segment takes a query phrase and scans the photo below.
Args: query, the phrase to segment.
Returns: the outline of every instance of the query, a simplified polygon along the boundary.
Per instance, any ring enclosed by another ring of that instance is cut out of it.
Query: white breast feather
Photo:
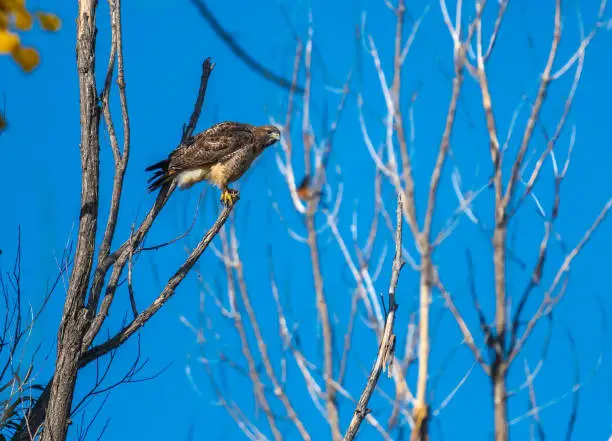
[[[204,169],[195,169],[181,172],[177,177],[178,186],[182,189],[186,189],[203,180],[206,180],[220,188],[224,188],[227,184],[227,166],[224,164],[216,164],[211,167]]]
[[[196,183],[206,179],[207,175],[206,171],[202,169],[197,169],[193,170],[184,171],[179,174],[177,178],[178,186],[182,189],[190,187]]]

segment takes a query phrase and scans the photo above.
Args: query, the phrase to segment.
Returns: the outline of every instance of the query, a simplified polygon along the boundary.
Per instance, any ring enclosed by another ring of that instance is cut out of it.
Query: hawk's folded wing
[[[253,126],[246,124],[231,122],[223,122],[216,125],[195,136],[192,143],[188,145],[184,145],[175,150],[169,157],[169,172],[172,174],[178,172],[212,165],[216,163],[224,161],[234,153],[246,147],[253,145],[255,141],[255,137],[252,131]]]

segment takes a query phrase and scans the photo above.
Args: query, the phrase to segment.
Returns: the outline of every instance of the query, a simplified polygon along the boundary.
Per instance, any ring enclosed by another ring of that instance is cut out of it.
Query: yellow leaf
[[[61,19],[56,15],[51,13],[37,12],[36,14],[40,22],[41,26],[44,30],[53,32],[58,31],[61,27]]]
[[[29,73],[39,64],[40,58],[38,52],[35,48],[19,46],[13,50],[12,54],[13,58],[21,67],[25,71]]]
[[[9,18],[8,13],[3,10],[2,10],[1,2],[0,4],[0,29],[7,29],[9,24]]]
[[[13,8],[13,12],[15,17],[15,26],[17,29],[26,31],[31,29],[33,22],[32,17],[29,11],[22,5],[19,5]]]
[[[25,5],[25,0],[0,0],[0,7],[4,9],[10,10]]]
[[[0,54],[4,53],[4,54],[13,52],[19,45],[20,41],[19,36],[10,32],[6,30],[0,29]]]

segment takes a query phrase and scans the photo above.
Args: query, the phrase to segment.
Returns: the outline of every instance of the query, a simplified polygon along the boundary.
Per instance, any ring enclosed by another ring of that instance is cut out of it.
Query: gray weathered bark
[[[111,54],[101,99],[99,99],[95,79],[96,19],[97,0],[78,0],[76,55],[79,81],[81,137],[80,149],[82,182],[79,228],[71,275],[58,334],[57,355],[54,375],[34,405],[24,417],[11,441],[25,441],[39,435],[42,426],[42,441],[65,441],[70,420],[73,398],[79,369],[120,346],[143,326],[168,300],[226,221],[232,209],[227,207],[220,213],[215,223],[202,238],[197,246],[169,280],[155,301],[141,312],[114,336],[96,346],[91,346],[105,320],[122,272],[128,260],[140,245],[174,189],[174,184],[164,186],[146,217],[131,236],[111,254],[110,248],[114,235],[122,189],[122,179],[129,157],[129,126],[123,66],[120,0],[109,0],[112,33]],[[98,227],[99,157],[100,150],[99,129],[102,114],[104,114],[115,159],[115,173],[110,214],[102,243],[98,249],[95,242]],[[115,61],[117,61],[119,97],[121,103],[124,132],[123,152],[119,148],[108,102]],[[184,126],[181,144],[192,136],[201,112],[209,78],[215,65],[207,58],[203,64],[199,90],[194,109],[188,124]],[[93,272],[96,248],[99,260],[90,291],[89,284]],[[104,279],[112,267],[112,275],[106,284]],[[98,301],[105,286],[106,290],[100,306]],[[86,304],[88,290],[91,296]]]
[[[94,255],[97,226],[99,171],[99,131],[100,109],[97,103],[97,93],[95,83],[95,41],[96,37],[95,16],[97,0],[80,0],[78,6],[77,29],[77,63],[79,79],[80,99],[81,143],[80,147],[82,178],[80,218],[73,270],[71,275],[58,337],[56,369],[51,388],[42,441],[64,441],[66,437],[72,402],[76,381],[83,337],[88,327],[87,311],[84,306]]]

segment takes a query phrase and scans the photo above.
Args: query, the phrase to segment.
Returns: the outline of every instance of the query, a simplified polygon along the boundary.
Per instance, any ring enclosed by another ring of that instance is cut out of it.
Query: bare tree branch
[[[158,296],[148,307],[126,326],[114,336],[109,339],[105,342],[92,348],[84,353],[79,362],[79,367],[83,367],[89,363],[112,350],[117,348],[122,344],[145,324],[165,303],[174,293],[176,288],[183,280],[224,224],[232,211],[232,207],[225,207],[213,225],[210,229],[209,229],[189,255],[185,261],[168,281],[166,285]]]
[[[304,441],[310,441],[311,437],[303,423],[299,418],[284,388],[279,381],[271,362],[266,343],[261,332],[260,327],[248,294],[243,269],[242,263],[239,256],[236,235],[233,224],[230,230],[232,259],[235,263],[235,269],[237,276],[240,294],[254,331],[258,347],[265,369],[266,373],[274,388],[274,394],[281,402],[287,413],[288,417],[295,426]]]
[[[301,94],[305,93],[305,89],[282,77],[272,72],[262,64],[253,58],[243,47],[238,44],[233,36],[221,25],[204,0],[191,0],[194,5],[200,14],[210,26],[220,39],[229,47],[231,51],[253,71],[265,79],[278,86],[288,90],[294,90],[295,93]]]
[[[386,318],[383,334],[376,359],[369,377],[363,392],[359,400],[348,428],[344,437],[344,441],[350,441],[354,439],[363,420],[370,411],[367,407],[369,400],[375,389],[380,375],[383,370],[389,369],[389,376],[395,367],[392,363],[396,338],[393,329],[395,321],[395,315],[398,306],[396,302],[395,295],[400,272],[403,266],[402,251],[402,227],[403,199],[401,195],[398,195],[397,212],[396,223],[397,221],[397,229],[395,241],[396,245],[396,250],[393,265],[391,280],[388,294],[389,308],[388,314]]]
[[[137,230],[114,253],[109,253],[115,230],[123,185],[123,177],[129,156],[129,120],[125,90],[121,27],[120,0],[111,0],[110,5],[111,27],[111,55],[101,99],[102,110],[98,105],[94,75],[96,30],[95,21],[96,0],[80,0],[79,6],[77,58],[81,91],[81,114],[82,126],[81,149],[83,179],[81,217],[75,258],[58,339],[58,355],[55,374],[20,426],[13,439],[22,441],[37,431],[46,418],[43,439],[57,441],[65,439],[77,373],[80,368],[117,347],[137,331],[167,300],[212,239],[229,214],[229,210],[224,210],[215,224],[166,286],[156,301],[140,314],[135,314],[134,320],[110,340],[87,351],[104,323],[122,272],[143,240],[161,210],[174,190],[174,184],[164,185],[151,209]],[[98,191],[99,129],[100,112],[104,114],[115,162],[115,176],[109,216],[98,254],[98,261],[86,308],[85,301],[96,247],[94,242],[98,217],[97,195]],[[121,106],[124,138],[121,152],[110,112],[109,93],[116,58],[118,74],[117,81]],[[208,58],[203,64],[202,79],[194,110],[188,125],[184,127],[182,143],[187,142],[194,130],[202,108],[207,82],[214,66]],[[106,287],[106,293],[96,315],[96,310],[107,272],[114,265],[113,270]]]
[[[105,278],[110,267],[114,266],[110,279],[107,285],[104,298],[97,314],[93,321],[84,341],[84,350],[88,349],[101,327],[114,296],[120,276],[131,254],[139,247],[155,220],[174,190],[174,184],[167,184],[162,187],[154,204],[136,231],[115,251],[103,259],[97,266],[91,287],[88,302],[88,307],[90,314],[94,314],[95,310],[98,306],[99,297],[104,287]],[[208,57],[202,65],[202,75],[198,94],[192,115],[187,126],[183,128],[181,143],[188,143],[194,130],[202,108],[209,77],[215,66]]]

